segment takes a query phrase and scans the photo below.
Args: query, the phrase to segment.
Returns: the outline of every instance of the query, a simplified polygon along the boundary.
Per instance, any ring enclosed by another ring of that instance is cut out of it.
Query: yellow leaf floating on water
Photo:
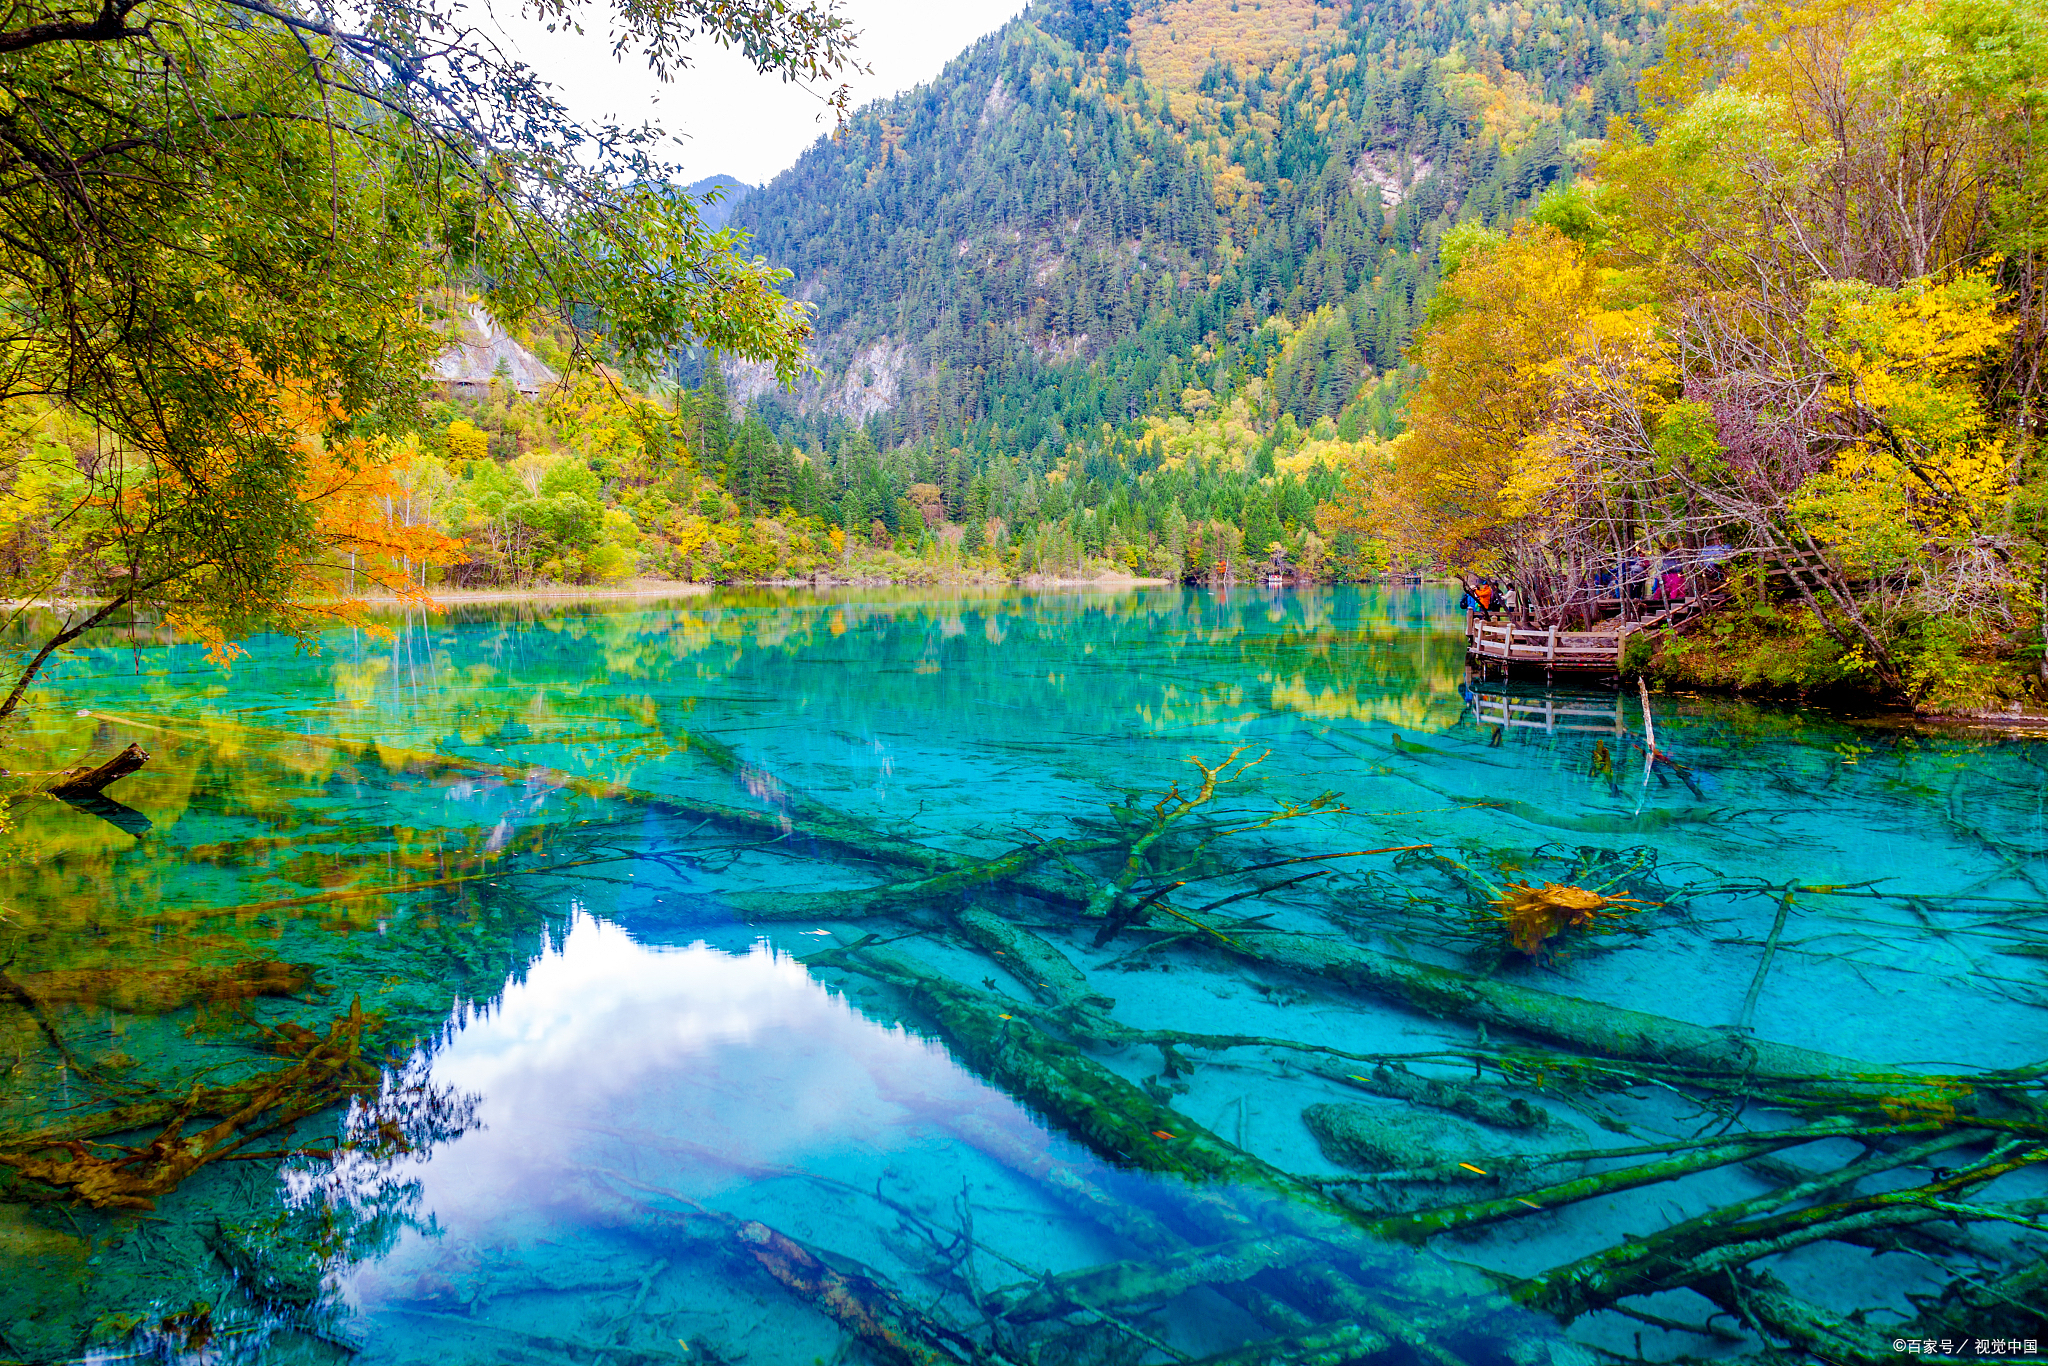
[[[1583,928],[1614,920],[1660,903],[1647,903],[1629,896],[1612,897],[1587,889],[1546,882],[1541,888],[1512,881],[1491,904],[1497,908],[1514,948],[1533,958],[1539,954],[1545,943],[1569,928]]]

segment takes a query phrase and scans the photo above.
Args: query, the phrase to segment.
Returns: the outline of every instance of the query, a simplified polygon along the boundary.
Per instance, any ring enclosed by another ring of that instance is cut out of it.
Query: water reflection
[[[1043,1133],[1028,1113],[971,1077],[938,1045],[867,1019],[788,956],[761,944],[743,953],[641,944],[619,927],[579,915],[564,938],[485,1008],[465,1015],[431,1057],[434,1085],[478,1097],[473,1128],[419,1155],[406,1179],[416,1192],[411,1223],[385,1254],[344,1271],[337,1285],[365,1361],[494,1360],[503,1350],[613,1346],[633,1355],[689,1342],[693,1361],[808,1362],[836,1350],[844,1320],[741,1254],[770,1233],[864,1279],[892,1304],[913,1290],[928,1314],[964,1288],[1113,1260],[1120,1244],[1072,1216],[1024,1167],[1056,1165],[1068,1183],[1095,1183],[1156,1206],[1163,1197]],[[1214,1312],[1189,1314],[1167,1332],[1197,1350],[1240,1341],[1247,1324]]]
[[[622,1149],[619,1134],[634,1130],[679,1141],[702,1162],[671,1174],[677,1189],[702,1199],[748,1179],[754,1171],[836,1150],[852,1139],[881,1154],[913,1142],[917,1125],[985,1103],[986,1095],[940,1048],[905,1033],[875,1025],[812,978],[801,963],[762,944],[737,956],[701,944],[679,948],[644,946],[623,929],[580,914],[559,947],[545,954],[492,1003],[467,1015],[433,1057],[432,1075],[442,1085],[481,1096],[477,1129],[433,1153],[420,1175],[425,1207],[454,1238],[478,1237],[527,1197],[568,1173],[633,1165],[631,1145]]]

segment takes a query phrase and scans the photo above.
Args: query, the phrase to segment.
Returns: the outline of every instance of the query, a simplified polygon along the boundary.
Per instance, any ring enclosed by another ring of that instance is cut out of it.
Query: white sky
[[[667,158],[682,165],[689,180],[725,173],[757,186],[768,181],[834,125],[820,97],[756,73],[741,55],[705,43],[692,68],[667,87],[654,80],[639,59],[613,60],[607,35],[594,23],[583,37],[552,33],[516,18],[515,3],[500,3],[492,12],[511,49],[554,86],[575,115],[584,123],[657,121],[676,141]],[[875,70],[872,75],[852,77],[853,107],[906,90],[936,77],[948,61],[981,35],[994,31],[1024,7],[1024,0],[845,0],[841,10],[861,32],[856,55]],[[586,12],[593,20],[604,11],[593,5]]]

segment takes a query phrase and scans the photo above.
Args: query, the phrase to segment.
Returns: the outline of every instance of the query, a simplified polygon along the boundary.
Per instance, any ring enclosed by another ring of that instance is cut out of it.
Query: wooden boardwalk
[[[1618,671],[1629,630],[1613,628],[1587,632],[1561,631],[1555,625],[1545,628],[1520,628],[1508,622],[1493,622],[1475,613],[1468,613],[1467,636],[1469,657],[1511,666],[1518,664],[1542,666],[1547,672],[1612,673]]]
[[[1564,673],[1607,675],[1618,673],[1629,637],[1639,632],[1674,628],[1703,612],[1720,600],[1720,594],[1701,594],[1633,621],[1614,620],[1589,631],[1565,631],[1554,626],[1539,628],[1517,627],[1507,620],[1495,621],[1475,612],[1467,611],[1468,657],[1486,665],[1495,662],[1511,672],[1516,666],[1541,667],[1547,674]]]

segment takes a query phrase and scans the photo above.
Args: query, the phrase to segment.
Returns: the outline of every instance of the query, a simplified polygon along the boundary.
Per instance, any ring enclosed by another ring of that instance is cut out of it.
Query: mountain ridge
[[[1663,12],[1649,0],[1603,0],[1549,7],[1332,5],[1305,0],[1171,0],[1134,9],[1044,2],[964,51],[930,84],[866,107],[733,211],[759,251],[795,273],[791,292],[817,307],[819,377],[787,395],[744,366],[728,367],[734,400],[762,404],[779,427],[814,435],[863,424],[882,446],[944,434],[978,450],[1034,454],[1041,464],[1175,406],[1194,370],[1217,392],[1265,379],[1264,422],[1289,414],[1301,427],[1357,409],[1353,426],[1386,435],[1396,427],[1404,348],[1434,289],[1436,243],[1455,222],[1511,219],[1572,170],[1580,143],[1611,114],[1632,109],[1634,76],[1654,52]],[[1320,331],[1313,356],[1279,338],[1247,342],[1275,319]]]

